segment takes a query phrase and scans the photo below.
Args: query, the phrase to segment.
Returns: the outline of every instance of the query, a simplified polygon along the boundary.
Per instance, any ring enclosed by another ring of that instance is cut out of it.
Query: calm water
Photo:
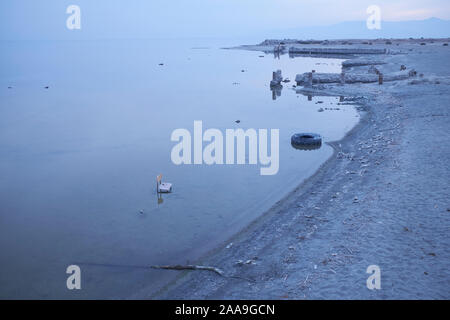
[[[313,97],[312,102],[291,90],[293,82],[286,84],[275,100],[269,87],[272,71],[281,68],[284,77],[294,80],[296,74],[314,69],[320,72],[340,72],[340,60],[332,59],[275,57],[257,52],[219,49],[228,44],[211,41],[135,41],[63,42],[3,42],[0,56],[0,298],[117,298],[143,294],[163,284],[175,272],[143,269],[138,266],[191,262],[205,252],[224,241],[262,213],[317,169],[333,152],[327,144],[318,150],[304,151],[293,149],[290,144],[291,134],[298,132],[318,132],[328,141],[340,139],[358,120],[357,112],[350,106],[337,106],[338,99],[333,97]],[[169,156],[174,143],[170,141],[172,130],[183,127],[193,132],[193,120],[202,120],[204,129],[264,128],[280,128],[280,169],[276,176],[260,176],[260,165],[174,165]],[[66,267],[71,264],[79,264],[82,271],[82,291],[66,290]],[[160,173],[174,185],[174,193],[163,195],[159,202],[155,191],[155,176]],[[340,110],[317,112],[320,107],[339,107]]]

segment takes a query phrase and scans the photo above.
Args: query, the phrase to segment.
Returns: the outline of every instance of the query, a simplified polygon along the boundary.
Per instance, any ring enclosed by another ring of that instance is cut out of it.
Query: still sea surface
[[[297,94],[292,88],[296,74],[314,70],[318,72],[340,72],[342,60],[305,57],[292,58],[242,50],[226,50],[221,47],[240,43],[198,40],[133,40],[1,42],[0,59],[0,298],[107,298],[146,297],[167,282],[177,271],[151,270],[146,266],[193,263],[208,251],[226,242],[229,238],[258,217],[316,171],[332,153],[332,148],[324,143],[320,149],[308,151],[294,149],[290,143],[291,135],[298,132],[314,132],[322,135],[325,142],[341,139],[360,119],[352,106],[338,105],[338,97],[308,97]],[[225,129],[280,129],[279,172],[271,176],[260,176],[260,165],[175,165],[171,160],[171,151],[176,143],[170,140],[173,129],[184,128],[192,133],[195,119],[203,121],[203,130],[214,127],[225,133]],[[66,268],[73,263],[81,267],[81,290],[68,290]],[[273,71],[281,69],[284,77],[290,79],[279,92],[272,92],[269,85]],[[173,193],[157,197],[155,177],[160,174],[175,187]],[[319,108],[339,108],[318,113]]]

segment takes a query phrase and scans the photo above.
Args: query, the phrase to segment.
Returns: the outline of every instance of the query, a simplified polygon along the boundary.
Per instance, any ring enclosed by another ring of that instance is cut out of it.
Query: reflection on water
[[[164,200],[163,199],[162,193],[158,193],[157,191],[156,195],[157,193],[157,201],[158,205],[162,204]]]
[[[301,90],[304,90],[300,88],[301,89],[297,89],[296,92],[298,94],[302,94],[300,95],[305,96],[307,97],[307,101],[311,101],[313,100],[313,96],[316,97],[330,97],[330,95],[326,94],[327,95],[314,94],[314,95],[309,92],[305,92]],[[343,96],[339,96],[338,98],[339,103],[341,103],[345,101],[345,97]]]
[[[270,82],[270,89],[272,92],[272,100],[276,100],[277,96],[280,97],[281,95],[281,91],[283,88],[282,84],[280,83],[284,81],[283,78],[281,69],[276,71],[272,72],[272,79]]]
[[[327,144],[313,152],[299,152],[290,146],[290,136],[297,132],[318,132],[327,141],[340,139],[359,119],[353,107],[319,113],[314,103],[298,98],[296,92],[285,87],[280,100],[281,90],[274,88],[271,98],[266,92],[271,72],[280,69],[285,77],[294,79],[296,74],[315,69],[319,72],[340,72],[340,60],[330,60],[328,65],[314,65],[321,59],[307,58],[289,59],[288,55],[259,57],[258,52],[218,49],[229,44],[220,41],[144,41],[10,42],[0,50],[0,147],[0,265],[0,298],[100,298],[125,297],[160,287],[174,274],[155,270],[115,269],[107,265],[150,265],[181,264],[194,260],[238,231],[284,196],[280,189],[288,191],[314,172],[333,152]],[[169,139],[174,129],[185,128],[192,132],[194,120],[202,120],[205,126],[223,131],[237,128],[280,129],[280,167],[277,176],[261,176],[257,165],[174,165],[169,157],[174,143]],[[66,268],[76,260],[92,263],[82,267],[82,290],[76,293],[65,289]],[[176,187],[172,194],[155,196],[154,177],[162,172]],[[338,98],[324,97],[323,105],[336,105]]]
[[[291,146],[295,149],[300,150],[315,150],[320,149],[322,145],[321,144],[315,145],[299,145],[291,142]]]
[[[272,85],[271,84],[270,89],[272,93],[272,100],[276,100],[278,98],[276,97],[281,97],[281,92],[283,88],[284,87],[280,84],[276,84],[278,85]]]
[[[280,55],[281,55],[284,53],[279,51],[274,50],[273,55],[274,55],[274,59],[280,59]]]

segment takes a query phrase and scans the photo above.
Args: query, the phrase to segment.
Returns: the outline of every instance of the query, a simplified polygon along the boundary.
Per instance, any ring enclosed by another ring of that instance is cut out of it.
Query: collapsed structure
[[[384,81],[391,81],[404,80],[413,77],[417,74],[415,70],[411,70],[407,71],[401,71],[387,74],[375,73],[348,74],[344,72],[339,74],[337,73],[323,73],[307,72],[302,74],[298,74],[295,79],[297,84],[303,86],[310,86],[314,84],[339,83],[370,83],[381,82],[380,85]]]

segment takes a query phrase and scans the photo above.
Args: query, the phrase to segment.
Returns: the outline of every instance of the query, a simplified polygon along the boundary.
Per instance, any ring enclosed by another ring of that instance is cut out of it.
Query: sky
[[[346,21],[365,21],[369,15],[365,11],[369,5],[378,5],[381,9],[382,20],[389,21],[419,20],[433,17],[450,20],[450,0],[444,0],[313,0],[0,0],[0,39],[62,39],[67,36],[66,20],[68,16],[65,9],[70,5],[78,5],[81,10],[81,29],[77,33],[94,38],[144,38],[189,37],[231,37],[261,34],[273,30],[330,25]]]

